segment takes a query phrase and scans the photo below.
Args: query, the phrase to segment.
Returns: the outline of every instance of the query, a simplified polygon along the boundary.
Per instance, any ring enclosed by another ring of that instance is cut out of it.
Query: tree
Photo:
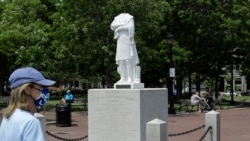
[[[28,66],[32,66],[40,70],[46,71],[49,65],[49,57],[50,53],[49,48],[49,41],[50,25],[43,21],[43,18],[41,17],[41,13],[46,13],[47,7],[38,0],[27,1],[19,0],[13,1],[5,1],[1,15],[0,26],[0,50],[1,56],[4,60],[4,64],[1,70],[7,72],[2,76],[5,76],[4,81],[6,81],[6,76],[9,76],[9,73],[18,67]]]
[[[68,72],[76,72],[84,78],[92,78],[96,76],[104,76],[107,80],[109,86],[111,87],[118,78],[115,62],[115,53],[116,43],[113,38],[113,33],[110,28],[110,24],[115,16],[123,12],[127,12],[134,16],[136,29],[135,34],[135,39],[141,64],[140,65],[142,69],[142,78],[144,82],[149,84],[158,83],[160,78],[164,77],[165,72],[161,71],[165,66],[167,58],[165,53],[167,49],[165,44],[166,38],[161,36],[162,29],[167,27],[164,23],[164,18],[170,14],[170,7],[164,0],[152,1],[149,0],[145,1],[140,1],[136,0],[132,1],[124,1],[122,0],[115,3],[112,1],[63,1],[57,5],[58,12],[52,16],[53,22],[53,36],[54,40],[52,45],[54,49],[57,65],[61,67],[58,69],[62,71],[67,69]],[[154,77],[148,77],[152,74],[158,75]],[[67,68],[60,65],[64,63]]]
[[[44,71],[45,74],[56,80],[60,83],[74,83],[77,79],[81,82],[90,82],[95,84],[100,80],[97,78],[105,78],[109,87],[112,87],[114,82],[118,81],[117,67],[115,63],[115,58],[116,42],[113,38],[113,31],[109,28],[114,17],[123,12],[127,12],[134,16],[135,22],[135,39],[140,61],[142,82],[148,87],[161,87],[168,79],[168,74],[170,62],[168,54],[167,35],[174,34],[173,59],[174,65],[176,69],[176,77],[179,85],[184,78],[193,74],[197,74],[197,82],[212,79],[218,79],[219,75],[225,73],[220,69],[230,64],[233,48],[239,48],[240,52],[239,56],[247,56],[243,59],[236,62],[242,65],[244,74],[249,74],[249,23],[249,0],[245,1],[235,0],[226,0],[222,1],[216,0],[196,0],[192,1],[174,0],[169,1],[161,0],[136,0],[128,1],[120,0],[114,1],[110,0],[102,1],[80,0],[76,1],[64,0],[35,0],[31,1],[15,0],[6,0],[0,2],[0,56],[3,61],[2,67],[0,73],[2,84],[11,71],[15,68],[23,66],[32,66]],[[179,91],[183,88],[179,87]]]
[[[215,0],[205,1],[201,0],[189,1],[183,1],[175,0],[173,6],[174,7],[173,14],[174,16],[173,25],[175,25],[173,31],[175,31],[180,45],[184,47],[192,52],[192,54],[189,58],[189,62],[185,67],[191,74],[195,72],[198,76],[199,74],[197,82],[204,80],[208,78],[216,78],[222,73],[221,68],[225,67],[230,61],[224,58],[229,58],[233,55],[229,51],[238,46],[242,46],[244,41],[240,43],[240,41],[247,38],[240,38],[239,35],[247,35],[246,30],[240,24],[244,22],[246,26],[246,22],[242,19],[244,19],[241,15],[246,12],[247,8],[245,8],[248,2],[232,1],[221,1]],[[200,85],[197,83],[197,89]]]

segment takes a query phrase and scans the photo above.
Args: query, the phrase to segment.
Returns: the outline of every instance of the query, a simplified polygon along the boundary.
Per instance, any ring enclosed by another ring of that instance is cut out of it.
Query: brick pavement
[[[57,127],[56,124],[56,116],[55,111],[47,111],[46,113],[45,111],[46,120],[48,124],[47,125],[47,131],[48,131],[53,134],[62,138],[69,139],[76,139],[84,137],[87,135],[88,135],[88,117],[86,113],[87,112],[72,112],[71,115],[72,123],[71,121],[72,126],[68,127]],[[47,141],[59,141],[59,140],[47,134],[46,133],[46,137]],[[87,138],[83,140],[86,141],[88,141],[88,138]]]
[[[234,108],[236,109],[220,110],[217,111],[220,112],[221,122],[221,141],[250,141],[249,129],[250,131],[250,108]],[[58,136],[63,138],[74,139],[82,137],[88,134],[88,117],[86,113],[80,112],[72,112],[72,127],[57,127],[55,124],[55,112],[52,110],[49,111],[45,112],[46,119],[48,123],[47,128],[48,131]],[[205,113],[193,112],[189,113],[181,113],[174,115],[169,115],[168,122],[168,129],[169,133],[177,133],[193,129],[202,125],[205,123]],[[172,137],[168,137],[168,141],[198,141],[204,133],[205,129],[204,128],[197,131],[184,135]],[[46,137],[47,141],[59,141],[59,140],[47,134]],[[88,141],[88,138],[83,140],[84,141]],[[2,116],[0,113],[0,120]]]
[[[220,110],[217,111],[220,113],[221,125],[221,141],[248,141],[250,140],[250,136],[249,132],[250,128],[250,108],[234,108],[236,109]],[[196,128],[205,123],[205,115],[204,113],[194,112],[195,113],[176,115],[170,115],[169,119],[168,120],[168,127],[169,133],[174,133],[182,131],[185,131]],[[203,129],[197,131],[192,133],[181,136],[171,137],[170,136],[168,141],[197,141],[201,138],[205,131],[204,127]]]

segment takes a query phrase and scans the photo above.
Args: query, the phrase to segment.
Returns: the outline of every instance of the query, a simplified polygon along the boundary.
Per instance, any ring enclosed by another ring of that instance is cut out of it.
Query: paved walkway
[[[56,115],[54,111],[49,111],[45,113],[46,119],[48,124],[47,125],[47,131],[53,134],[62,138],[69,139],[75,139],[82,138],[88,135],[88,117],[86,112],[72,112],[71,115],[72,123],[71,121],[72,126],[68,127],[57,127],[56,124]],[[46,134],[46,137],[47,141],[60,141],[54,137],[50,136],[51,135]],[[88,141],[88,138],[87,138],[82,141]]]
[[[250,108],[234,108],[236,109],[220,110],[217,111],[220,112],[221,122],[221,141],[250,141],[250,136],[249,132],[250,128]],[[55,124],[55,120],[56,116],[54,110],[45,112],[46,119],[48,124],[46,130],[53,134],[62,138],[75,139],[83,137],[88,135],[88,117],[86,113],[80,112],[72,112],[72,127],[57,127]],[[190,113],[180,113],[176,115],[169,115],[168,122],[168,130],[170,134],[182,132],[199,127],[199,126],[204,125],[205,121],[205,113],[192,112]],[[198,141],[204,133],[206,129],[202,128],[202,129],[185,135],[170,137],[169,136],[168,141]],[[59,140],[47,134],[46,137],[48,141],[59,141]],[[87,138],[82,141],[88,141],[88,138]],[[3,117],[0,113],[0,119]]]
[[[249,132],[250,128],[250,108],[234,108],[236,109],[220,110],[217,111],[220,113],[221,125],[221,141],[248,141],[250,140],[250,136]],[[168,120],[169,124],[168,125],[169,133],[173,133],[190,130],[200,126],[205,123],[205,115],[204,113],[194,112],[195,113],[176,115],[171,115]],[[197,131],[192,133],[181,136],[171,137],[169,137],[169,141],[197,141],[201,138],[205,131],[204,127],[203,129]]]

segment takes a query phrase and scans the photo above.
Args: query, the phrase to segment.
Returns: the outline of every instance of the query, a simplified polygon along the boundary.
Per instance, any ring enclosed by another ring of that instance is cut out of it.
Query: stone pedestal
[[[90,89],[88,92],[88,140],[91,141],[146,141],[146,123],[156,118],[162,120],[167,121],[167,115],[168,111],[167,104],[168,99],[167,96],[167,89],[163,88],[146,88],[144,89]]]

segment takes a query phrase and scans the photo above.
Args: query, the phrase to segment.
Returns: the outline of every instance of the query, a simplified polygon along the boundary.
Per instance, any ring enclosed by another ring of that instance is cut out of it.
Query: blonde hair
[[[7,119],[8,118],[12,115],[15,110],[15,109],[19,108],[20,109],[29,111],[29,106],[28,99],[30,96],[25,93],[24,90],[24,89],[30,85],[30,83],[25,83],[27,84],[24,84],[16,88],[11,90],[9,104],[4,113],[4,115]]]

